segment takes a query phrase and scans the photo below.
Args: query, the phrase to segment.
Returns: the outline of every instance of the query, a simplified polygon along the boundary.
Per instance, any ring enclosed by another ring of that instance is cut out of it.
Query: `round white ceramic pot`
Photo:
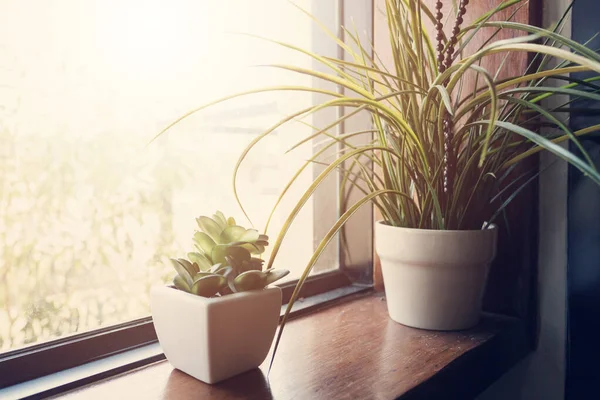
[[[402,228],[390,226],[382,221],[377,221],[375,229],[376,236],[375,241],[376,251],[380,257],[389,315],[395,321],[408,326],[432,330],[459,330],[471,328],[479,322],[482,300],[490,264],[495,257],[497,240],[497,227],[492,224],[485,230],[451,231]]]

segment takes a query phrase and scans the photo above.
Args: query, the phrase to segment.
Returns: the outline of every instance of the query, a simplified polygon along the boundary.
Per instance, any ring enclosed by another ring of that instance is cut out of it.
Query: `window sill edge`
[[[107,378],[115,376],[166,359],[158,342],[155,342],[98,360],[92,361],[85,364],[37,378],[0,389],[0,398],[7,400],[14,399],[28,399],[55,396]],[[372,291],[372,287],[368,286],[351,285],[342,287],[309,297],[298,299],[290,316],[294,318],[315,312],[324,308],[333,306],[349,297],[353,298],[357,295]],[[281,310],[282,317],[288,304],[283,304]]]

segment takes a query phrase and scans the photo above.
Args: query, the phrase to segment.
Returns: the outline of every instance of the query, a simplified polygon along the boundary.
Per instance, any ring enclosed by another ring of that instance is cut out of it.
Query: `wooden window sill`
[[[384,296],[377,293],[356,295],[336,304],[293,319],[287,325],[268,382],[266,376],[269,358],[257,369],[212,386],[203,383],[173,368],[164,360],[61,395],[65,399],[113,398],[176,399],[186,398],[227,399],[241,398],[272,399],[337,399],[341,398],[380,399],[466,399],[475,397],[530,351],[525,328],[518,320],[498,315],[485,315],[480,324],[471,330],[459,332],[444,332],[424,331],[403,326],[388,319]]]

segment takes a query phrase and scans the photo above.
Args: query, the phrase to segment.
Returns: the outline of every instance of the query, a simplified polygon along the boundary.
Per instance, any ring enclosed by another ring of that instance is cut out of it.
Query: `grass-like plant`
[[[340,170],[343,178],[342,188],[362,191],[363,197],[345,211],[319,244],[302,275],[288,305],[277,339],[278,344],[287,317],[304,283],[316,261],[347,220],[364,204],[371,202],[379,209],[386,223],[403,227],[446,230],[478,229],[495,218],[535,176],[536,172],[517,173],[515,166],[524,159],[542,150],[549,151],[580,170],[591,179],[600,184],[600,175],[578,139],[582,135],[600,130],[600,124],[574,131],[557,115],[557,111],[568,112],[570,104],[578,99],[599,100],[597,76],[583,80],[572,78],[569,74],[591,70],[600,75],[600,54],[560,34],[566,15],[549,30],[514,21],[515,13],[528,2],[517,0],[508,0],[465,26],[462,17],[468,9],[468,0],[463,0],[453,9],[451,0],[438,1],[434,10],[418,0],[385,0],[392,61],[389,69],[381,61],[372,43],[363,43],[351,29],[344,28],[345,42],[316,21],[348,56],[344,59],[330,58],[284,43],[275,43],[306,54],[328,68],[328,73],[287,65],[272,66],[317,78],[343,88],[345,93],[301,86],[283,86],[258,89],[223,98],[189,112],[171,125],[209,106],[236,97],[271,91],[303,91],[328,95],[330,99],[287,116],[253,140],[243,152],[235,168],[234,187],[236,198],[235,177],[244,158],[258,142],[284,124],[328,108],[344,107],[348,112],[328,126],[320,128],[293,147],[310,144],[314,138],[323,137],[322,148],[303,166],[282,191],[280,199],[303,170],[314,162],[327,166],[308,188],[289,215],[275,243],[266,267],[271,267],[289,228],[305,203],[329,174]],[[372,120],[372,130],[334,135],[331,131],[357,113],[368,113]],[[531,61],[526,71],[506,71],[505,61],[515,53],[529,53]],[[465,48],[484,29],[488,40],[471,54],[466,54]],[[481,61],[499,53],[503,59],[497,71],[487,71]],[[571,100],[554,108],[545,108],[542,102],[558,95],[569,95]],[[450,37],[443,32],[443,12],[453,13],[453,28]],[[497,34],[506,29],[524,34],[513,39],[496,40]],[[323,160],[322,155],[333,146],[342,147],[334,160]],[[568,141],[574,143],[581,155],[574,154],[560,144]],[[504,10],[513,13],[502,21],[495,21],[494,17]],[[357,145],[349,138],[365,137],[364,145]],[[424,28],[427,24],[434,26],[434,37]],[[475,77],[473,88],[467,86],[468,76]],[[500,78],[499,71],[503,71],[513,76]]]

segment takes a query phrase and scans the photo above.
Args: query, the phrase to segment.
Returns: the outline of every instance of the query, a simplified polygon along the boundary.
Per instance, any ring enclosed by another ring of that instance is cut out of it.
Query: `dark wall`
[[[567,323],[566,398],[570,400],[593,398],[600,398],[600,213],[600,187],[585,177],[575,168],[569,167],[568,218],[567,314]],[[583,43],[587,41],[600,30],[600,0],[576,0],[573,7],[572,22],[572,38],[578,42]],[[600,105],[587,102],[577,102],[572,107],[592,107],[596,109],[591,112],[574,111],[571,115],[571,128],[575,130],[595,124],[600,124]],[[600,170],[600,135],[596,134],[581,141]],[[600,38],[596,38],[588,46],[594,49],[600,49]],[[575,78],[584,79],[595,75],[591,73],[573,74]],[[575,152],[575,146],[571,143],[571,150]],[[594,83],[600,86],[600,81]]]

